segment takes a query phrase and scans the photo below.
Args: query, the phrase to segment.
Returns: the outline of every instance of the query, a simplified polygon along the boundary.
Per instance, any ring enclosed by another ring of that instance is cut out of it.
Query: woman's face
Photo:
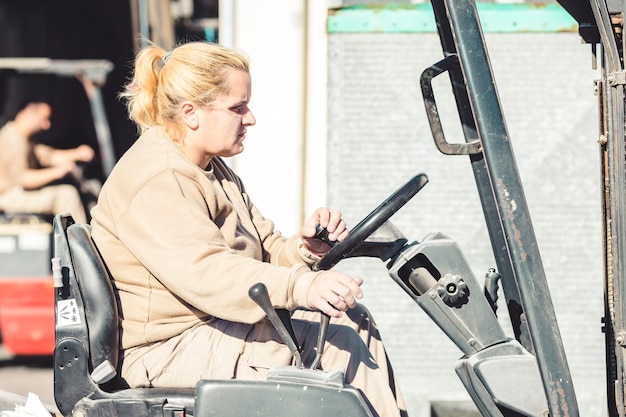
[[[228,157],[240,154],[244,150],[243,142],[248,127],[254,125],[256,121],[248,106],[251,94],[251,81],[250,76],[246,71],[232,70],[228,75],[230,91],[216,100],[212,105],[196,108],[193,117],[197,117],[197,128],[189,143],[197,157],[196,161],[203,169],[213,156]]]

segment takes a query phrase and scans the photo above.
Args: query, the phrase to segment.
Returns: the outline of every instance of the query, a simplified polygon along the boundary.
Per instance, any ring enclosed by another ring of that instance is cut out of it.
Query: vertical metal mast
[[[483,161],[472,164],[496,258],[503,273],[510,273],[508,288],[503,286],[508,302],[518,297],[521,309],[519,317],[524,317],[528,325],[528,330],[541,375],[551,417],[578,417],[578,406],[546,278],[526,201],[498,96],[474,0],[432,0],[440,36],[444,40],[454,42],[454,51],[445,51],[455,54],[458,60],[463,80],[452,79],[453,85],[464,84],[473,116],[473,126],[464,130],[467,143],[477,138],[467,136],[474,126],[481,144]],[[492,219],[496,211],[499,224]],[[482,168],[487,172],[476,172]]]

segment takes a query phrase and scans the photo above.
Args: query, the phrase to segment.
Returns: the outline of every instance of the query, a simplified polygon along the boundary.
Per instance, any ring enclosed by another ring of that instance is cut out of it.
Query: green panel
[[[360,6],[354,6],[329,10],[327,22],[327,33],[435,33],[436,29],[433,12],[430,3],[420,4],[391,4]],[[575,32],[579,29],[577,23],[570,14],[557,4],[506,4],[478,3],[477,8],[484,33],[501,32]]]

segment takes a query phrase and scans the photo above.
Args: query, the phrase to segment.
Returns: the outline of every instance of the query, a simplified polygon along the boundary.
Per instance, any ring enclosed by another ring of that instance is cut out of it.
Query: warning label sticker
[[[61,327],[79,324],[81,323],[80,315],[78,313],[78,308],[75,299],[68,299],[66,300],[59,300],[57,303],[57,318],[56,322],[58,327]]]

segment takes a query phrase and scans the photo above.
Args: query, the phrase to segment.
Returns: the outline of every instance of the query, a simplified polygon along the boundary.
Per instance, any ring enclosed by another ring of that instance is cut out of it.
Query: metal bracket
[[[607,80],[610,86],[615,87],[613,86],[626,85],[626,71],[621,70],[623,71],[618,71],[609,73],[607,77]]]

